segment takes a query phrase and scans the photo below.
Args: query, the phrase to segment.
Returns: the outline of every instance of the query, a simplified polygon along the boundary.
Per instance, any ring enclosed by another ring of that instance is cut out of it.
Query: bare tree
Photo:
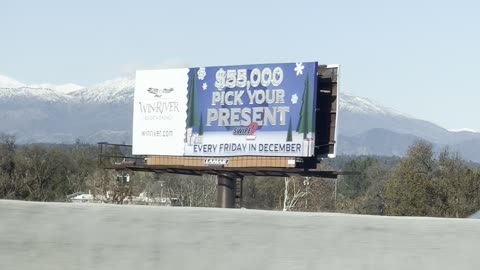
[[[198,207],[211,207],[215,205],[216,197],[216,180],[214,176],[209,176],[173,175],[162,175],[161,179],[165,181],[165,187],[170,197],[171,198],[175,198],[181,206]]]
[[[311,192],[309,186],[309,178],[300,179],[295,177],[285,177],[284,180],[285,181],[284,198],[283,211],[290,211],[294,210],[297,204],[302,198],[306,198]]]

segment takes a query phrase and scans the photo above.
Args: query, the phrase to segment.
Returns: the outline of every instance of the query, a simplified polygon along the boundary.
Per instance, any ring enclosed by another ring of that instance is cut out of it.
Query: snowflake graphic
[[[298,98],[297,94],[293,94],[291,97],[291,100],[292,104],[296,104],[298,100]]]
[[[303,73],[304,66],[303,66],[302,62],[298,62],[300,63],[296,63],[296,67],[294,68],[294,72],[295,71],[297,76],[302,75]]]
[[[206,82],[204,82],[202,86],[202,88],[204,91],[207,90],[207,86],[208,87]]]
[[[203,81],[206,75],[206,71],[205,68],[201,67],[203,68],[199,68],[198,72],[197,70],[197,75],[200,81],[201,80]]]

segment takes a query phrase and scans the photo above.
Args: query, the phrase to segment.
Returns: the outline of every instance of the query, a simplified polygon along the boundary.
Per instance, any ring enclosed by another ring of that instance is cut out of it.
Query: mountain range
[[[131,143],[133,97],[135,81],[129,78],[119,78],[107,81],[88,87],[72,84],[55,85],[51,84],[28,85],[0,74],[0,132],[14,134],[18,143],[72,143],[78,140],[89,143],[96,143],[100,141],[107,141],[113,143]],[[414,141],[422,139],[432,142],[436,151],[448,146],[453,151],[459,152],[465,159],[480,162],[480,133],[469,130],[458,130],[450,131],[433,123],[413,117],[382,105],[369,99],[341,92],[339,100],[338,149],[339,154],[360,155],[370,154],[392,156],[403,156]]]
[[[480,133],[468,129],[456,130],[448,130],[428,121],[422,120],[383,106],[378,103],[363,97],[353,96],[346,93],[341,93],[340,100],[338,131],[338,149],[340,154],[363,155],[373,154],[374,155],[401,156],[405,155],[408,148],[412,143],[418,140],[425,140],[431,142],[437,152],[447,148],[451,151],[458,152],[466,159],[477,162],[480,161]]]

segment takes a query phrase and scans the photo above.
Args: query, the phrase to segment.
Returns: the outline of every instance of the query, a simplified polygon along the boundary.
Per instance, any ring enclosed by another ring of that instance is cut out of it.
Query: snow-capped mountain
[[[56,92],[67,94],[84,88],[84,87],[76,84],[70,83],[58,85],[46,83],[40,84],[30,84],[30,85],[20,82],[16,80],[0,74],[0,88],[9,89],[21,88],[40,89],[48,89],[52,90]]]
[[[363,97],[355,96],[347,92],[342,92],[339,97],[340,101],[339,106],[340,104],[340,110],[360,114],[375,114],[393,117],[406,118],[413,118],[408,115],[390,108],[384,106],[372,100]]]
[[[443,144],[452,144],[457,143],[469,137],[472,134],[455,134],[442,127],[430,122],[418,119],[390,108],[385,107],[378,103],[366,98],[353,96],[347,93],[341,93],[340,99],[339,128],[340,134],[351,136],[360,134],[372,129],[386,129],[401,134],[410,134],[425,139],[434,143]]]
[[[83,102],[90,103],[120,103],[129,102],[133,101],[133,96],[135,84],[135,80],[126,78],[116,78],[118,79],[109,80],[95,85],[91,87],[84,88],[69,94],[74,97]]]
[[[61,92],[47,88],[34,88],[26,86],[22,86],[17,88],[0,88],[0,97],[3,101],[10,100],[8,101],[17,100],[23,100],[34,99],[49,102],[69,101],[73,101],[71,97]]]
[[[22,99],[29,98],[46,101],[55,102],[84,103],[123,103],[132,101],[135,83],[134,79],[124,78],[119,78],[105,81],[90,87],[85,87],[72,83],[58,85],[45,83],[46,84],[34,84],[28,85],[15,80],[0,74],[0,99],[14,99],[18,98]]]
[[[94,143],[96,139],[104,139],[109,136],[115,142],[128,142],[126,134],[131,134],[133,87],[133,81],[126,79],[112,80],[87,88],[74,84],[65,84],[61,85],[45,84],[28,85],[9,78],[5,76],[0,76],[0,131],[14,134],[19,143],[43,142],[54,143],[70,143],[78,139]]]
[[[133,97],[135,81],[130,78],[119,78],[107,81],[88,87],[84,87],[74,84],[59,85],[47,84],[27,85],[5,76],[0,76],[0,132],[6,132],[15,135],[19,143],[45,142],[50,143],[73,143],[77,139],[91,143],[106,141],[114,143],[131,143]],[[471,130],[447,130],[433,123],[421,120],[387,107],[369,99],[342,92],[339,97],[338,145],[340,154],[404,155],[409,145],[416,140],[423,139],[433,142],[437,150],[448,145],[453,150],[458,151],[467,159],[480,162],[480,134]]]
[[[432,142],[437,150],[441,149],[448,146],[451,150],[460,152],[465,158],[476,161],[480,161],[480,140],[480,134],[471,130],[448,130],[433,123],[418,119],[390,108],[384,106],[367,98],[358,97],[345,93],[341,93],[340,98],[340,105],[338,129],[339,137],[339,152],[347,154],[404,155],[411,144],[416,140],[422,139]],[[478,147],[471,147],[477,145]]]

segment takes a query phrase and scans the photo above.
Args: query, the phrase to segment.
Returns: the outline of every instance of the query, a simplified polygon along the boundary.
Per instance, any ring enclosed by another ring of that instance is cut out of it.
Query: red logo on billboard
[[[246,135],[246,139],[251,140],[253,140],[257,137],[254,135],[258,128],[258,125],[255,121],[248,126],[246,127],[237,127],[233,129],[233,135]]]

